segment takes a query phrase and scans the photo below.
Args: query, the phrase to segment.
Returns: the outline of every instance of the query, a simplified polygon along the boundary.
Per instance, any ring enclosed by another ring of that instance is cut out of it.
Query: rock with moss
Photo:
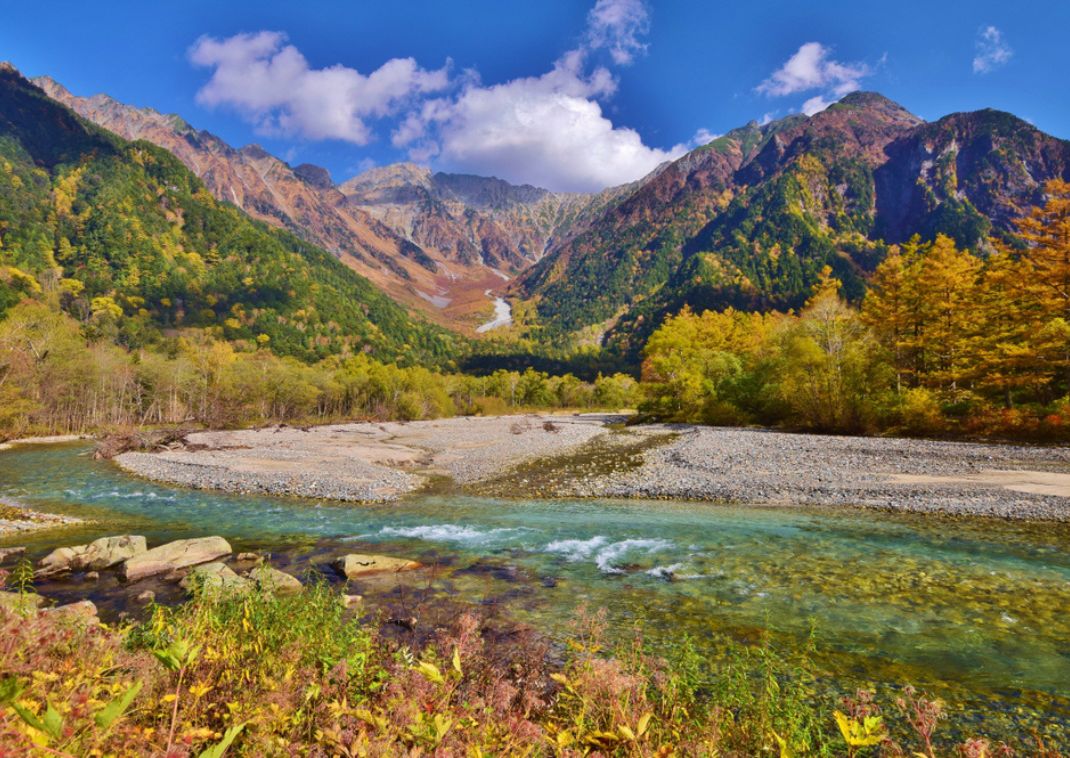
[[[235,573],[232,569],[222,562],[211,562],[194,567],[180,582],[180,586],[188,591],[193,592],[199,588],[208,591],[231,592],[243,592],[254,586],[252,581]]]
[[[44,600],[41,596],[34,593],[24,593],[4,591],[0,591],[0,609],[12,613],[27,615],[36,612],[39,607],[43,604]]]
[[[267,565],[261,565],[249,573],[249,577],[261,591],[281,595],[295,594],[302,591],[303,585],[296,577]]]
[[[61,619],[65,621],[93,624],[99,623],[97,606],[91,601],[85,600],[40,610],[41,616]]]

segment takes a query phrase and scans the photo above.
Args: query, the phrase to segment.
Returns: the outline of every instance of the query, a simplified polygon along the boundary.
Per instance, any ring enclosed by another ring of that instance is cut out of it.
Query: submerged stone
[[[420,568],[421,564],[412,560],[379,555],[363,554],[348,554],[336,560],[336,565],[348,579],[352,579],[364,576],[381,573],[396,573]]]

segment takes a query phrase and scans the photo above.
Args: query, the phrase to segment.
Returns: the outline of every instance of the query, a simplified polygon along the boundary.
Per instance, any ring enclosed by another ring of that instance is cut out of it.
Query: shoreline
[[[56,435],[32,437],[18,438],[4,442],[0,442],[0,451],[7,450],[19,445],[58,444],[93,439],[92,435],[84,434],[67,434],[65,435]]]
[[[462,494],[502,497],[666,499],[744,504],[869,507],[883,510],[1070,522],[1070,448],[896,438],[831,436],[746,429],[657,424],[621,428],[626,416],[607,414],[531,414],[518,416],[462,417],[430,421],[339,424],[303,429],[288,427],[189,434],[189,449],[122,454],[114,460],[125,471],[148,479],[196,488],[360,502],[393,502],[446,479]]]
[[[76,517],[58,514],[35,511],[17,502],[0,497],[0,539],[7,538],[27,533],[61,527],[85,524],[85,520]]]

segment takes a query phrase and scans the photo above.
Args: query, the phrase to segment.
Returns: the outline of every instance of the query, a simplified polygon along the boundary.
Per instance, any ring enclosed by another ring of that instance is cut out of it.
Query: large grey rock
[[[220,562],[210,562],[193,568],[180,582],[180,586],[188,591],[192,591],[198,587],[208,591],[220,591],[225,592],[244,591],[252,587],[252,581],[238,575],[226,565]]]
[[[347,554],[336,561],[336,565],[348,579],[352,579],[380,573],[394,573],[421,568],[421,564],[411,560],[380,555],[364,554]]]
[[[249,576],[261,591],[281,595],[295,594],[302,591],[303,585],[296,577],[267,565],[262,565],[250,572]]]
[[[81,571],[85,570],[98,571],[118,564],[134,556],[148,551],[145,536],[123,535],[100,538],[87,545],[57,548],[38,562],[40,575],[52,575],[72,571]]]
[[[131,557],[124,562],[122,568],[123,577],[128,581],[134,581],[184,568],[214,561],[232,552],[230,545],[223,537],[214,536],[202,538],[179,540],[162,545]]]

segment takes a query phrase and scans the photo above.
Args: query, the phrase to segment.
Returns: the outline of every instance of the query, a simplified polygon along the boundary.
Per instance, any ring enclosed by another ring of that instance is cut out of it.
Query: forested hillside
[[[1070,178],[1070,143],[1050,137],[1010,114],[988,111],[952,115],[928,124],[898,105],[874,93],[853,93],[814,117],[794,116],[762,126],[753,124],[734,130],[663,168],[578,235],[559,246],[520,279],[514,292],[534,305],[533,323],[547,340],[604,341],[612,349],[636,361],[645,340],[662,319],[687,304],[697,310],[730,307],[761,310],[802,307],[826,265],[843,284],[843,293],[854,302],[862,296],[868,279],[893,244],[917,234],[927,242],[940,233],[983,256],[992,248],[987,238],[1014,239],[1012,219],[1041,202],[1043,182]]]
[[[132,348],[155,344],[192,327],[206,330],[213,336],[309,361],[339,354],[367,352],[376,357],[408,363],[441,364],[454,356],[464,341],[415,319],[379,290],[324,251],[279,230],[268,228],[213,198],[198,179],[171,154],[146,142],[128,142],[89,123],[49,98],[9,66],[0,73],[0,312],[26,296],[49,302],[85,325],[90,334],[105,337]]]

